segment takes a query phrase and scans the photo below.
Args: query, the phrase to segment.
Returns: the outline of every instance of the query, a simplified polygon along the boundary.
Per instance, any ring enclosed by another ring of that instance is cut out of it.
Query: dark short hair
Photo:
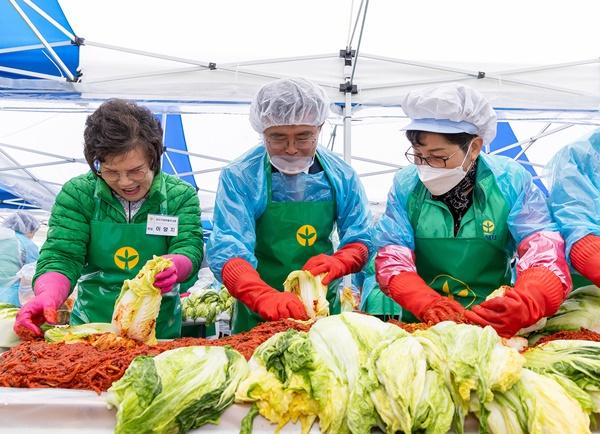
[[[462,151],[466,153],[468,149],[470,143],[477,135],[467,133],[463,132],[464,133],[432,133],[434,134],[438,134],[444,137],[447,141],[451,143],[459,146]],[[406,136],[410,142],[413,147],[418,146],[423,146],[423,143],[420,142],[421,134],[424,133],[431,133],[431,132],[416,130],[406,130]]]
[[[108,158],[128,153],[137,147],[141,147],[148,160],[151,169],[156,174],[160,169],[160,162],[163,151],[163,131],[160,123],[148,108],[139,105],[134,102],[120,99],[111,99],[100,105],[92,114],[87,117],[84,135],[84,156],[93,173],[98,173],[97,162],[102,163]]]

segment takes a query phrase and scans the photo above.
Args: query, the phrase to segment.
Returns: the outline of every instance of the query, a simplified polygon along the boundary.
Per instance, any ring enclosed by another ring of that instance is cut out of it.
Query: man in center
[[[336,279],[361,269],[369,257],[369,229],[371,218],[364,190],[355,171],[339,157],[317,144],[321,128],[328,116],[328,101],[322,88],[309,81],[297,78],[277,80],[266,84],[258,92],[250,108],[250,124],[262,137],[262,142],[222,171],[216,198],[213,231],[209,240],[207,254],[211,269],[236,299],[232,322],[232,333],[248,330],[263,320],[271,321],[288,318],[308,319],[304,305],[296,295],[283,292],[283,283],[291,270],[304,269],[316,276],[325,273],[322,282],[329,285],[327,296],[332,314],[340,312],[340,298]],[[339,247],[335,253],[332,238],[336,229],[339,236]]]

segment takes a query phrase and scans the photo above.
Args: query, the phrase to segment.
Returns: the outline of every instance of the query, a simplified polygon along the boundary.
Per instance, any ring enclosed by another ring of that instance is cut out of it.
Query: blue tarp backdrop
[[[518,142],[517,138],[508,122],[498,122],[497,127],[497,134],[490,146],[492,152],[512,144]],[[514,158],[522,151],[522,147],[518,146],[501,152],[499,154],[510,158]],[[548,192],[546,188],[539,178],[533,180],[546,196]],[[535,168],[526,164],[522,165],[530,172],[533,177],[537,176]],[[518,159],[522,161],[529,162],[529,160],[524,152]]]

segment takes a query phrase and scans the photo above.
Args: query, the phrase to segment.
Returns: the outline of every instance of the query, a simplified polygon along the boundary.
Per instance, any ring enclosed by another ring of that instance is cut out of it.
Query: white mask
[[[469,155],[471,144],[469,144],[466,155],[462,162],[458,167],[450,169],[446,168],[435,168],[425,164],[421,165],[417,165],[418,174],[419,178],[432,195],[438,196],[446,193],[460,183],[465,177],[472,164],[472,163],[466,171],[463,166]]]
[[[304,172],[310,168],[314,161],[314,156],[305,156],[269,155],[270,160],[271,164],[281,172],[287,175],[295,175]]]

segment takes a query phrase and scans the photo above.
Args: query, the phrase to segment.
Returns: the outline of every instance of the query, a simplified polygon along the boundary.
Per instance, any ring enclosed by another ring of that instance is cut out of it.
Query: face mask
[[[314,160],[314,156],[292,156],[272,155],[274,156],[269,156],[271,164],[281,172],[287,175],[295,175],[303,172],[310,168]]]
[[[468,171],[463,169],[463,166],[469,155],[470,148],[471,144],[470,143],[465,156],[462,162],[458,167],[450,169],[446,168],[437,168],[431,167],[426,164],[421,165],[417,165],[418,174],[419,178],[433,196],[438,196],[448,192],[464,179]]]

